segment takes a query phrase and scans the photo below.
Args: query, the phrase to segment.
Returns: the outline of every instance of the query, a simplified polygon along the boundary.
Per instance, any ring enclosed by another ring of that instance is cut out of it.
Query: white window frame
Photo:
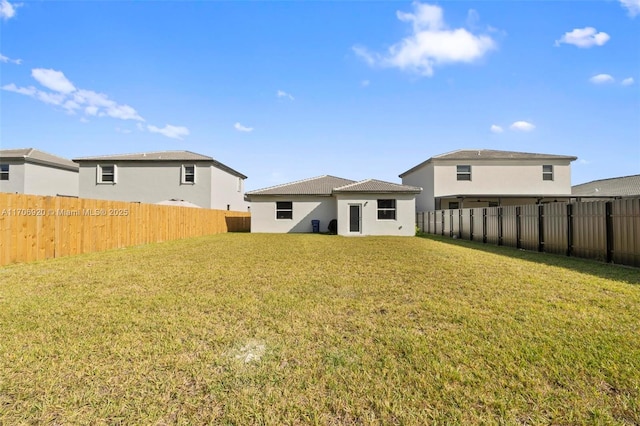
[[[293,202],[291,201],[277,201],[276,204],[276,211],[275,216],[276,220],[292,220],[293,218]],[[279,217],[279,213],[289,213],[290,217]],[[278,205],[280,204],[284,204],[286,203],[290,204],[290,207],[280,206]]]
[[[397,199],[377,199],[377,220],[388,221],[393,221],[397,220]],[[383,207],[380,206],[381,202],[387,202],[392,201],[392,207],[387,207],[383,206]],[[381,212],[383,215],[390,212],[394,213],[392,218],[384,217],[380,218]]]
[[[545,181],[553,181],[554,179],[554,166],[552,165],[543,165],[542,168],[542,180]]]
[[[10,177],[10,165],[8,164],[0,164],[0,181],[8,181]]]
[[[100,163],[97,167],[97,183],[100,184],[108,184],[112,185],[117,183],[117,166],[114,164],[106,164],[102,165]],[[112,181],[106,180],[103,179],[104,175],[103,169],[106,167],[112,167],[113,169],[113,179]]]
[[[181,167],[181,184],[192,185],[196,183],[196,168],[195,164],[183,164]],[[192,166],[193,170],[193,174],[187,174],[187,168],[191,168]],[[187,178],[189,176],[193,176],[193,181],[188,181]]]
[[[471,181],[472,179],[472,169],[471,165],[457,165],[456,168],[456,177],[457,181]],[[469,168],[466,171],[465,168]]]

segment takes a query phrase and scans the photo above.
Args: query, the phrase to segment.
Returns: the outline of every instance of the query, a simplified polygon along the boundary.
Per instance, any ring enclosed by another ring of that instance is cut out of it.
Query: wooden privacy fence
[[[250,212],[241,212],[99,200],[0,193],[0,265],[59,257],[150,243],[228,232],[250,231]]]
[[[640,198],[630,198],[610,201],[601,201],[479,208],[441,210],[417,213],[416,225],[422,232],[517,248],[593,259],[627,265],[640,267]]]

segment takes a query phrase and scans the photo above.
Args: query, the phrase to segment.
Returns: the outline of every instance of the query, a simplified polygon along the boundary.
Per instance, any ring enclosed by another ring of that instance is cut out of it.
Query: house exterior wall
[[[49,196],[63,195],[68,196],[78,196],[79,190],[79,172],[68,170],[38,164],[24,163],[24,193],[29,194]]]
[[[251,203],[251,233],[299,233],[312,232],[312,225],[311,220],[320,220],[320,232],[327,232],[329,222],[333,219],[337,219],[336,210],[336,199],[328,196],[252,196]],[[276,219],[276,201],[291,201],[293,209],[293,219]]]
[[[227,205],[229,205],[229,209],[235,211],[247,211],[249,206],[248,202],[244,201],[244,179],[221,170],[214,166],[210,166],[211,170],[211,208],[223,210],[227,209]]]
[[[422,187],[423,189],[421,193],[417,194],[415,199],[417,211],[427,211],[435,209],[434,192],[434,167],[432,163],[429,163],[402,178],[402,184],[417,187]]]
[[[0,180],[0,192],[13,193],[24,193],[24,189],[25,185],[24,181],[25,179],[25,164],[22,162],[10,159],[1,159],[0,163],[5,164],[9,164],[9,180],[5,181]]]
[[[537,196],[548,196],[551,200],[571,194],[571,169],[569,160],[544,159],[540,160],[440,160],[430,162],[402,178],[402,184],[422,187],[423,191],[416,196],[416,207],[418,211],[436,210],[436,198],[442,198],[441,208],[448,208],[448,201],[458,201],[450,197],[455,195],[516,196],[523,196],[518,198],[506,198],[501,200],[501,205],[527,204],[534,203],[538,200]],[[471,165],[471,181],[457,181],[457,165]],[[553,165],[553,180],[547,181],[543,180],[543,165]],[[489,203],[466,200],[463,207],[484,206]]]
[[[395,194],[339,194],[336,196],[337,200],[338,224],[338,234],[343,236],[372,235],[415,236],[415,213],[416,209],[415,194],[407,194],[397,193]],[[378,220],[377,199],[396,199],[396,220]],[[349,231],[349,206],[353,204],[361,204],[361,233],[354,233]]]
[[[434,165],[434,197],[459,194],[534,195],[569,195],[571,191],[571,185],[570,166],[567,161],[562,162],[557,160],[525,161],[511,161],[499,160],[489,161],[448,160],[439,162]],[[471,165],[471,181],[457,181],[456,165]],[[554,165],[553,180],[549,181],[543,181],[542,165]]]
[[[194,162],[151,162],[142,164],[133,162],[84,162],[80,163],[79,190],[79,196],[83,198],[151,203],[155,203],[170,199],[181,199],[192,203],[204,208],[211,208],[211,181],[211,164]],[[116,165],[116,183],[98,183],[98,165]],[[195,184],[182,184],[182,164],[189,165],[195,165]]]

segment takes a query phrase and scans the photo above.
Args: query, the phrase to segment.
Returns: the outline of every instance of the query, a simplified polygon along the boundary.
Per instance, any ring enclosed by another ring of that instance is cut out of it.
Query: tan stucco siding
[[[402,178],[402,183],[409,186],[422,187],[423,189],[421,193],[417,194],[415,199],[416,209],[419,211],[435,210],[434,197],[434,169],[433,164],[427,164],[422,167],[407,175]]]
[[[434,168],[434,197],[441,197],[449,195],[467,194],[526,195],[566,195],[571,193],[571,183],[570,166],[566,161],[562,162],[555,160],[543,160],[538,162],[522,161],[514,161],[506,162],[488,161],[484,162],[472,161],[439,162]],[[471,165],[471,181],[457,181],[457,165]],[[554,165],[553,175],[554,179],[550,181],[543,180],[542,165]]]

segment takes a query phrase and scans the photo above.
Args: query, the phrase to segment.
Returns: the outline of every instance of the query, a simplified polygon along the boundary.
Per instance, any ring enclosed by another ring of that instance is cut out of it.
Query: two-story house
[[[78,165],[70,160],[32,148],[10,149],[0,150],[0,192],[15,193],[49,196],[78,196],[78,180],[79,170]]]
[[[161,151],[155,152],[87,157],[74,159],[79,165],[79,197],[85,198],[150,203],[157,203],[168,200],[183,200],[201,207],[225,210],[246,211],[249,205],[244,199],[244,180],[248,177],[208,156],[187,151]]]
[[[399,175],[404,185],[423,187],[423,191],[416,196],[416,210],[423,211],[452,208],[486,207],[506,205],[517,205],[569,200],[571,196],[571,162],[578,158],[573,156],[530,153],[480,149],[478,150],[459,150],[432,157]]]

